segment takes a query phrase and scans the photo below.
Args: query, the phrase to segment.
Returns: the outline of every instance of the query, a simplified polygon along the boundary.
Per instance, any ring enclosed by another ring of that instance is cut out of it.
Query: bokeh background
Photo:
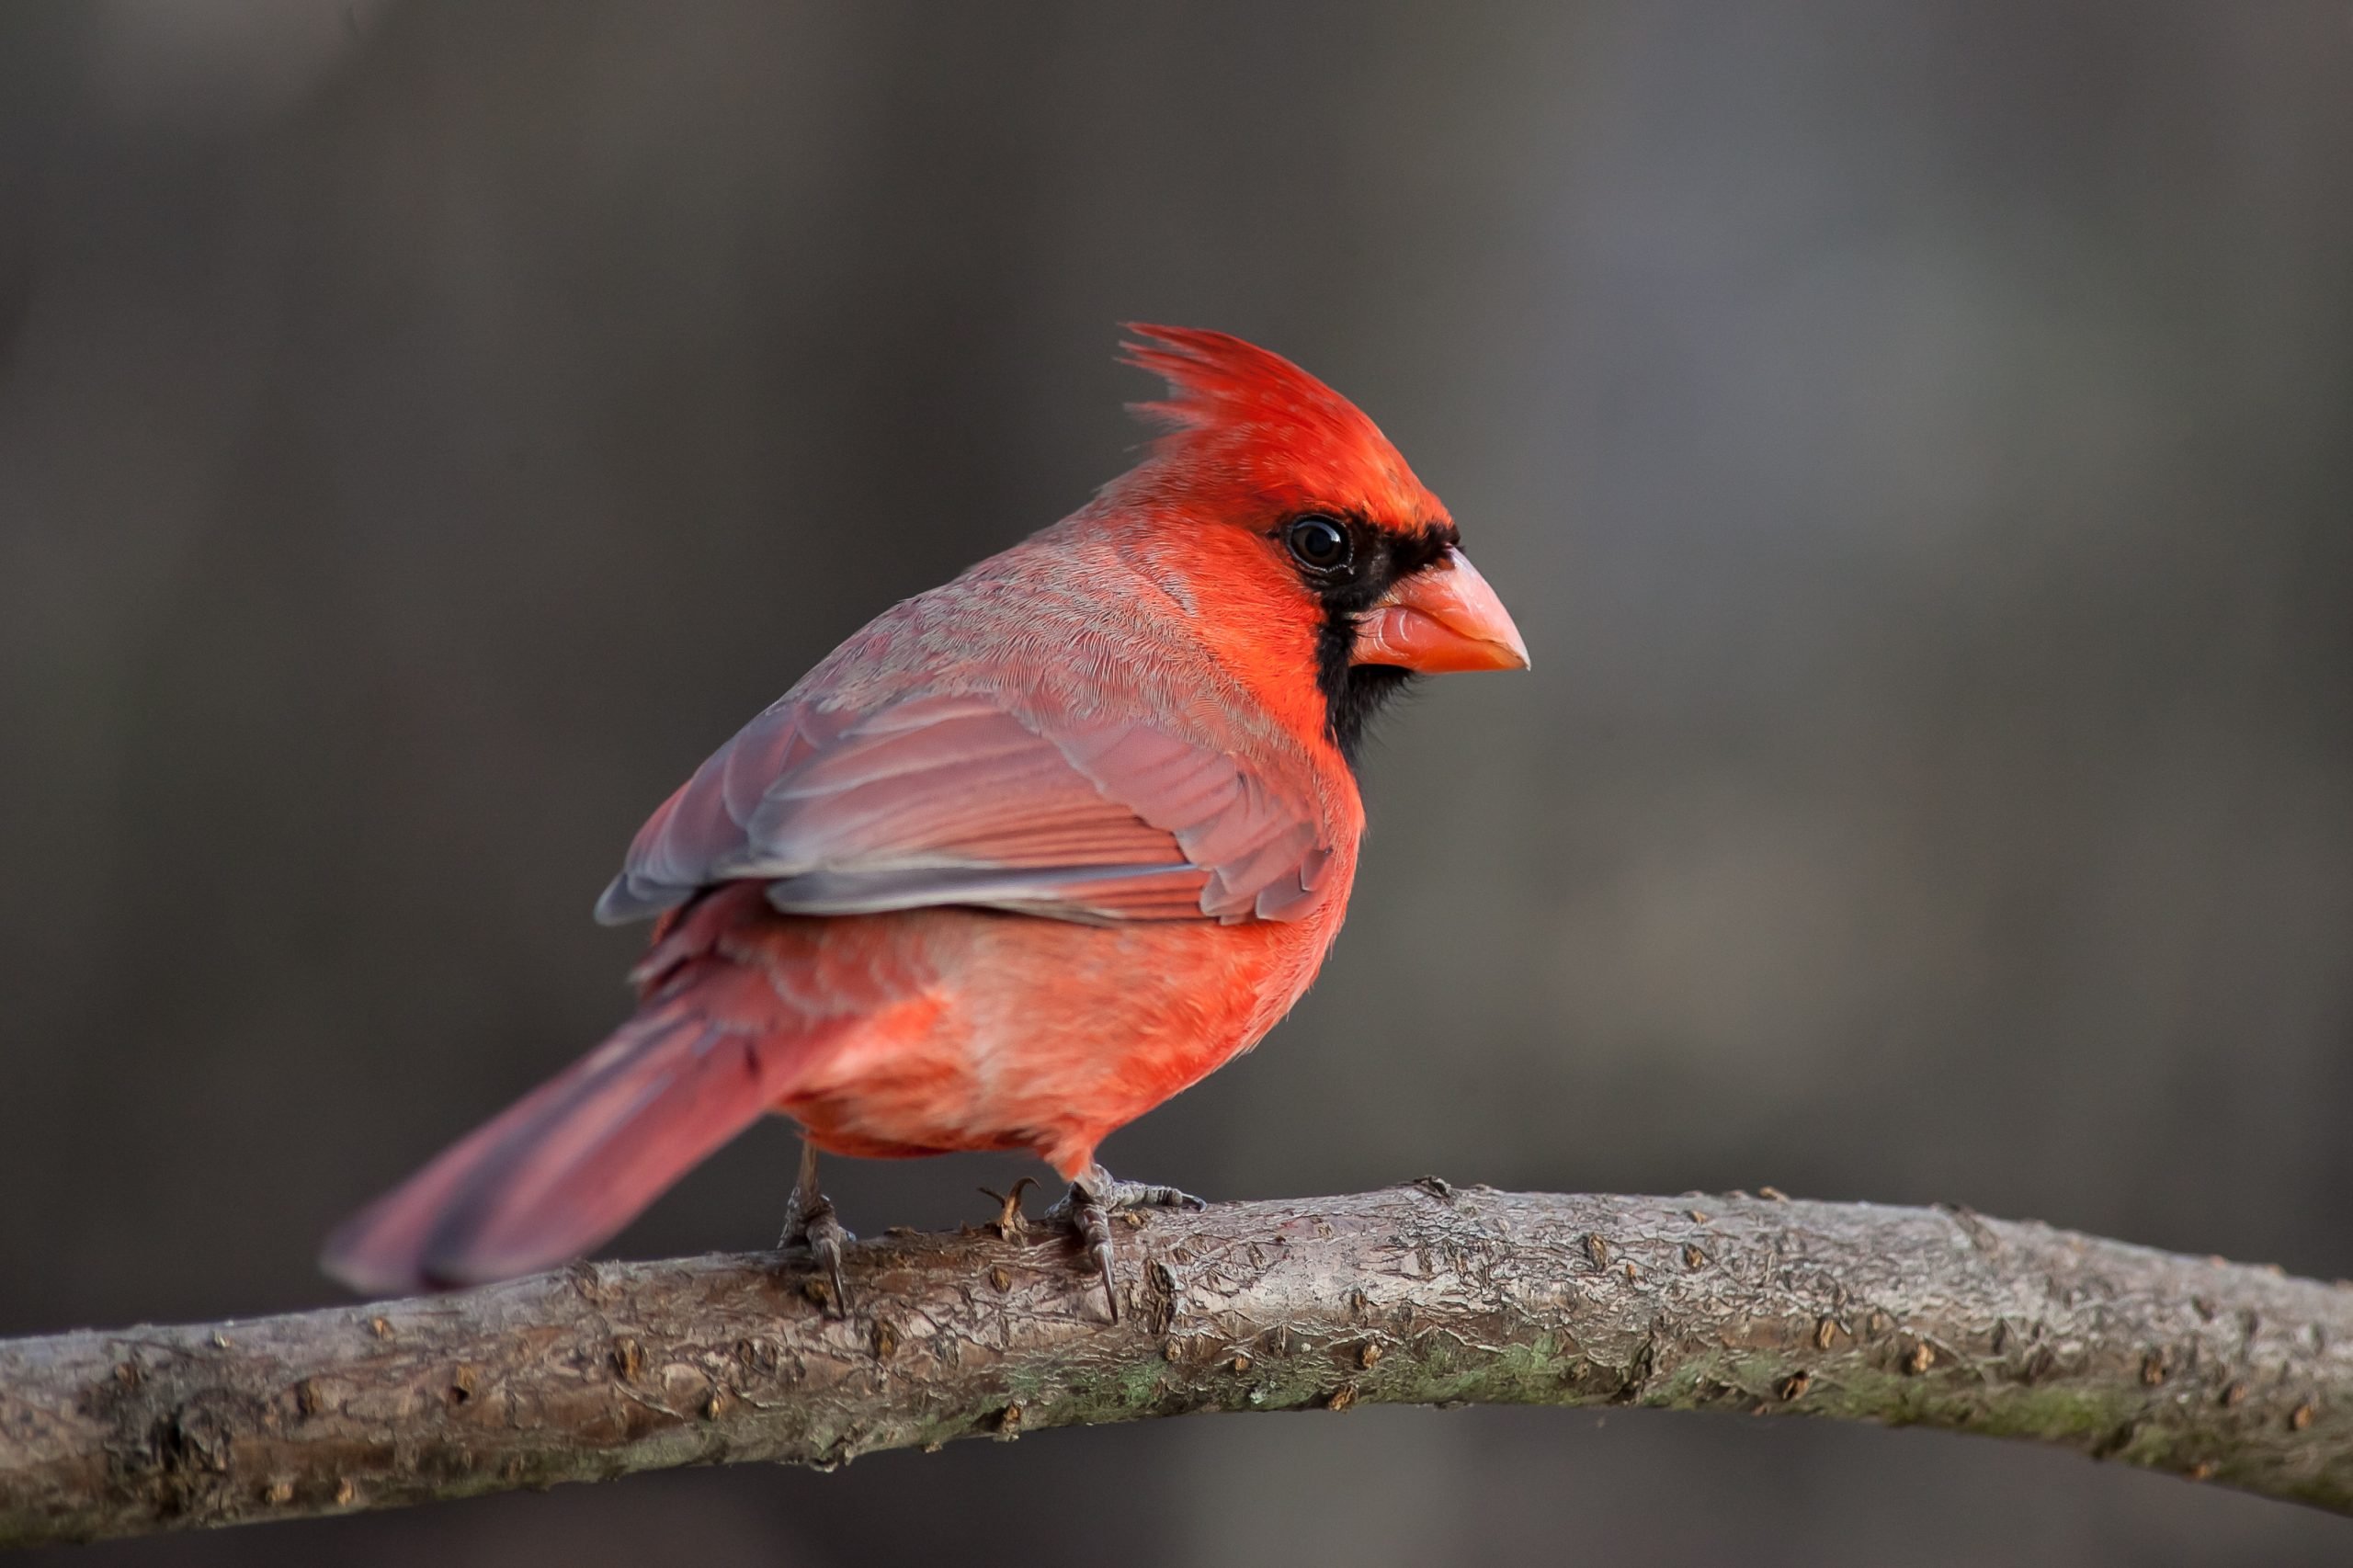
[[[1265,1048],[1110,1143],[1113,1166],[1222,1196],[1351,1190],[1418,1174],[1568,1190],[1778,1186],[1810,1196],[1958,1201],[2165,1245],[2353,1275],[2353,8],[2341,1],[1488,5],[316,4],[313,0],[97,0],[0,10],[0,1333],[265,1311],[335,1300],[311,1261],[324,1227],[608,1028],[636,938],[585,918],[637,821],[712,746],[868,615],[1066,512],[1126,463],[1142,379],[1110,361],[1118,319],[1221,325],[1290,353],[1367,405],[1451,506],[1535,649],[1532,676],[1437,682],[1388,726],[1366,772],[1374,827],[1349,928],[1321,985]],[[836,1475],[745,1469],[89,1551],[91,1563],[2343,1563],[2353,1524],[2054,1454],[1934,1435],[1630,1414],[1371,1412],[1176,1422],[869,1459]],[[780,1126],[727,1151],[621,1239],[631,1256],[762,1244],[777,1225],[793,1143]],[[1008,1162],[834,1165],[853,1228],[975,1220]]]

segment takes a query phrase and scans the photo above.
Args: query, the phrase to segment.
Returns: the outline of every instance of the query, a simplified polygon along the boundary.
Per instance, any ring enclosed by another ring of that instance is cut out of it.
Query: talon
[[[1115,1324],[1120,1319],[1109,1223],[1109,1213],[1120,1212],[1131,1224],[1141,1223],[1137,1210],[1155,1207],[1199,1210],[1207,1207],[1205,1200],[1172,1187],[1117,1180],[1098,1164],[1089,1166],[1045,1216],[1050,1222],[1068,1222],[1075,1233],[1083,1250],[1102,1279],[1110,1320]]]
[[[1070,1193],[1070,1218],[1085,1253],[1102,1281],[1110,1322],[1119,1322],[1115,1264],[1108,1214],[1102,1201],[1075,1183]]]
[[[807,1210],[795,1213],[779,1243],[779,1250],[805,1244],[815,1261],[825,1271],[830,1288],[825,1304],[831,1316],[847,1318],[852,1305],[845,1273],[846,1245],[857,1238],[840,1223],[831,1201],[820,1195]]]
[[[852,1307],[845,1273],[845,1245],[856,1238],[839,1221],[833,1205],[817,1187],[814,1146],[804,1140],[799,1174],[788,1201],[787,1221],[777,1244],[779,1250],[806,1244],[817,1263],[825,1269],[831,1288],[827,1314],[847,1319]]]
[[[852,1305],[844,1270],[846,1244],[855,1238],[840,1224],[829,1201],[821,1200],[821,1208],[808,1219],[802,1236],[817,1262],[827,1270],[832,1288],[833,1316],[847,1318]]]
[[[978,1189],[1002,1206],[999,1217],[993,1223],[1001,1240],[1009,1241],[1027,1231],[1027,1222],[1021,1208],[1021,1199],[1024,1190],[1037,1184],[1034,1178],[1026,1176],[1017,1179],[1007,1193],[1001,1194],[984,1187]]]

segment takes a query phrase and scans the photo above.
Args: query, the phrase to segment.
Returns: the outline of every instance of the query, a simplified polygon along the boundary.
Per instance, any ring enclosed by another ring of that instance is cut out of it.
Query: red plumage
[[[1446,511],[1360,411],[1289,361],[1220,333],[1140,326],[1129,360],[1166,379],[1170,396],[1140,410],[1166,426],[1146,460],[1064,521],[876,618],[720,750],[644,824],[597,913],[608,921],[660,913],[636,1016],[598,1050],[449,1150],[330,1238],[325,1267],[358,1289],[386,1290],[498,1278],[562,1260],[606,1239],[691,1166],[764,1112],[781,1110],[826,1150],[870,1156],[1025,1148],[1076,1176],[1103,1138],[1256,1042],[1303,993],[1338,932],[1364,819],[1347,745],[1397,668],[1513,667],[1526,658],[1507,615],[1458,551]],[[1337,537],[1346,565],[1316,557]]]

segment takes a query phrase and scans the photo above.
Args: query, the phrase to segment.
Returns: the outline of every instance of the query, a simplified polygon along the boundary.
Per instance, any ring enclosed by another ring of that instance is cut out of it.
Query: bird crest
[[[1122,341],[1122,362],[1159,376],[1168,385],[1166,397],[1129,404],[1131,413],[1161,429],[1149,460],[1135,475],[1159,488],[1236,490],[1283,510],[1310,507],[1355,515],[1380,526],[1409,530],[1446,523],[1449,516],[1376,425],[1351,402],[1286,358],[1231,335],[1205,329],[1128,323],[1124,329],[1142,341]]]

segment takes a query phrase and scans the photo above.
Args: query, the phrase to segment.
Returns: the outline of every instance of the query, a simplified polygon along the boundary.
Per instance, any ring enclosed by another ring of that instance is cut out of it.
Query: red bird
[[[1137,411],[1165,427],[1144,460],[1070,517],[871,620],[715,754],[642,828],[597,912],[608,923],[658,915],[634,1017],[583,1060],[458,1143],[330,1237],[324,1267],[354,1289],[375,1293],[491,1280],[559,1263],[605,1241],[694,1165],[768,1111],[790,1116],[806,1134],[792,1229],[830,1267],[840,1303],[843,1231],[815,1187],[813,1148],[869,1157],[1028,1149],[1074,1183],[1064,1205],[1112,1296],[1108,1209],[1199,1202],[1174,1189],[1115,1181],[1094,1159],[1101,1140],[1254,1045],[1300,999],[1340,929],[1365,821],[1352,759],[1368,718],[1415,673],[1526,667],[1526,646],[1498,598],[1461,553],[1449,514],[1359,409],[1284,358],[1219,332],[1137,325],[1125,361],[1164,378],[1170,395]]]

